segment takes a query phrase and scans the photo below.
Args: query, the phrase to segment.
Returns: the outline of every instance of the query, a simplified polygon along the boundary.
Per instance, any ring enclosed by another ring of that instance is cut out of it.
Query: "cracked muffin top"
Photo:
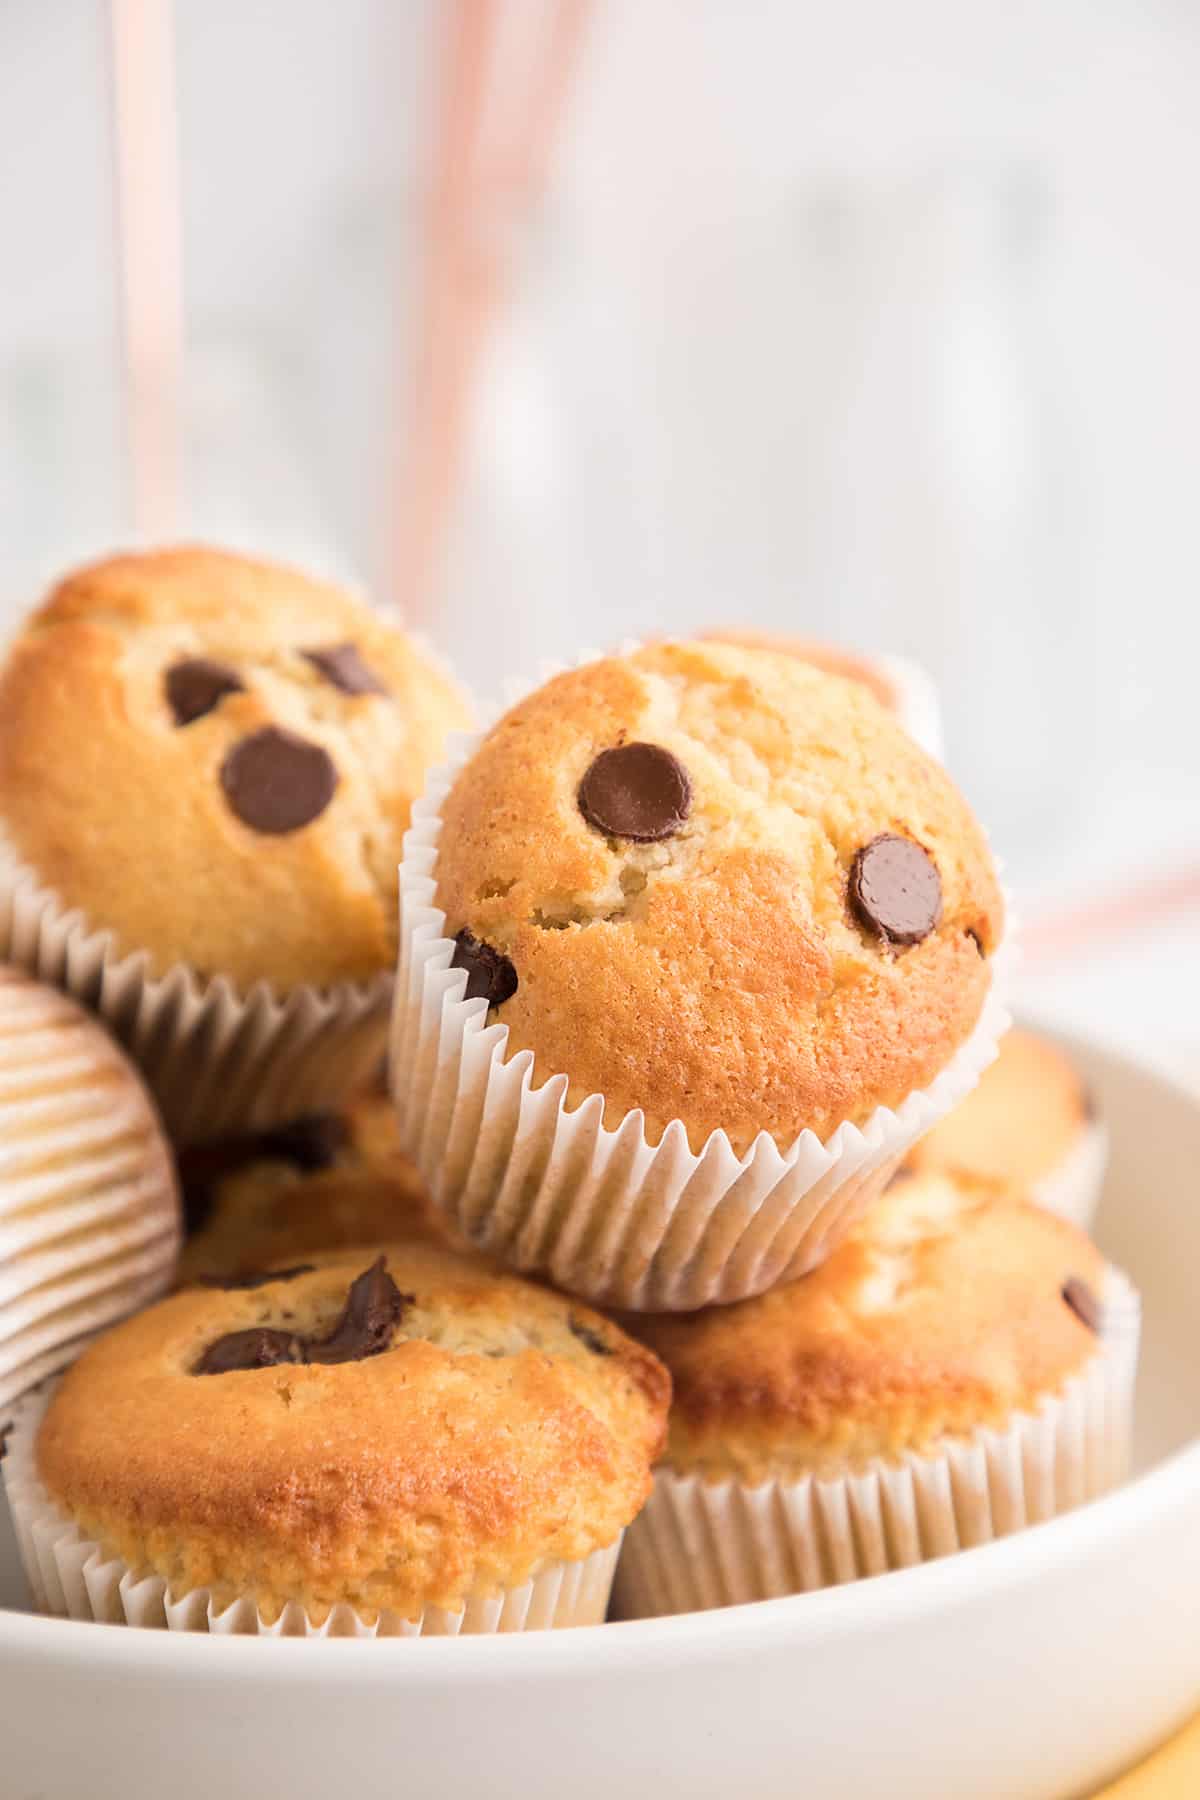
[[[601,1093],[609,1126],[641,1107],[652,1142],[677,1118],[695,1149],[718,1127],[743,1151],[761,1130],[787,1148],[806,1127],[822,1138],[931,1082],[974,1028],[990,983],[989,961],[1002,932],[1002,902],[985,837],[952,782],[863,687],[820,672],[792,656],[724,645],[661,644],[589,664],[554,678],[501,718],[460,771],[444,803],[435,874],[457,965],[468,969],[467,997],[484,996],[510,1031],[508,1051],[532,1050],[537,1081],[565,1072],[571,1104]]]
[[[218,1604],[250,1594],[269,1618],[296,1599],[314,1616],[343,1601],[368,1618],[385,1608],[414,1618],[427,1603],[456,1609],[467,1597],[521,1584],[546,1561],[578,1560],[612,1543],[644,1504],[665,1428],[670,1383],[658,1359],[602,1317],[547,1289],[494,1273],[449,1251],[409,1243],[329,1254],[238,1287],[192,1289],[173,1296],[105,1335],[69,1370],[41,1425],[36,1446],[38,1472],[55,1504],[110,1553],[167,1579],[175,1593],[210,1587]]]
[[[747,1480],[839,1474],[879,1457],[893,1460],[909,1451],[924,1453],[984,1426],[999,1428],[1056,1392],[1098,1352],[1106,1276],[1105,1259],[1080,1230],[1032,1204],[984,1184],[933,1174],[899,1177],[817,1271],[750,1301],[687,1315],[640,1317],[630,1326],[663,1360],[672,1374],[674,1394],[666,1459],[678,1472]]]
[[[0,678],[0,820],[20,857],[67,908],[79,908],[91,928],[112,930],[121,952],[146,951],[156,974],[184,962],[202,976],[224,974],[243,992],[261,977],[279,989],[368,979],[389,966],[394,954],[395,872],[411,805],[451,731],[468,723],[464,703],[450,682],[404,635],[346,592],[286,569],[210,549],[184,548],[114,557],[71,574],[55,588],[15,641]]]
[[[421,1235],[446,1243],[450,1230],[433,1207],[421,1175],[401,1150],[395,1110],[387,1096],[369,1092],[336,1111],[307,1115],[277,1129],[183,1149],[178,1158],[190,1234],[180,1262],[180,1281],[212,1276],[240,1275],[340,1247]]]

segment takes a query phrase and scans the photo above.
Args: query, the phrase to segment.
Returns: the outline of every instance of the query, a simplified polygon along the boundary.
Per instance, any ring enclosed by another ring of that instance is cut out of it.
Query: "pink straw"
[[[174,65],[171,0],[110,0],[110,26],[114,156],[116,184],[120,313],[123,350],[126,430],[134,530],[140,540],[162,539],[177,533],[180,513],[182,321],[181,248]]]
[[[390,591],[411,618],[428,608],[437,555],[445,532],[461,461],[471,388],[488,327],[502,303],[512,273],[511,228],[531,204],[544,180],[590,0],[553,0],[541,52],[534,55],[528,84],[502,96],[493,91],[499,27],[497,0],[448,0],[441,58],[441,92],[430,183],[424,291],[417,342],[413,402],[407,416],[398,416],[389,499],[395,514],[390,537]],[[485,114],[498,120],[490,137],[483,128]],[[403,346],[397,346],[397,368],[402,366]]]

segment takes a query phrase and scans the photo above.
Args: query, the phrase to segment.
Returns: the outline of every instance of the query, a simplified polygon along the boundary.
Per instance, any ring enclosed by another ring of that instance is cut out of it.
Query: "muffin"
[[[368,1092],[336,1112],[308,1116],[271,1132],[196,1147],[181,1154],[180,1169],[189,1234],[180,1263],[180,1280],[240,1275],[308,1257],[311,1253],[417,1235],[445,1243],[447,1228],[430,1204],[423,1179],[400,1149],[394,1110],[386,1096]]]
[[[317,1255],[309,1267],[176,1294],[99,1340],[67,1374],[38,1425],[33,1407],[14,1430],[4,1473],[36,1595],[52,1611],[185,1629],[374,1635],[510,1630],[601,1621],[622,1533],[643,1504],[663,1438],[670,1384],[658,1361],[609,1322],[542,1288],[493,1274],[445,1249],[414,1243]]]
[[[151,1101],[134,1071],[102,1028],[73,1001],[10,967],[0,966],[0,1422],[15,1397],[70,1360],[88,1336],[153,1298],[169,1284],[180,1244],[180,1210],[172,1159]]]
[[[666,644],[588,663],[538,688],[437,778],[415,813],[401,873],[401,959],[392,1062],[404,1138],[439,1204],[471,1240],[594,1300],[667,1310],[744,1297],[813,1265],[914,1139],[968,1090],[1004,1022],[992,966],[1002,933],[1003,906],[985,837],[951,781],[866,691],[790,657],[720,645]]]
[[[380,1056],[394,951],[395,871],[414,796],[467,711],[452,683],[405,636],[346,592],[289,570],[213,550],[190,548],[113,557],[66,577],[16,637],[0,675],[0,890],[8,956],[98,1008],[142,1065],[175,1134],[187,1140],[273,1124],[354,1089]]]
[[[638,1614],[693,1610],[807,1590],[920,1562],[991,1540],[1074,1507],[1114,1486],[1126,1472],[1139,1318],[1134,1292],[1080,1231],[1042,1209],[988,1187],[929,1173],[898,1179],[818,1271],[744,1304],[690,1315],[637,1320],[637,1334],[666,1362],[675,1387],[668,1442],[652,1500],[629,1538],[621,1578],[621,1610]]]
[[[1049,1040],[1027,1031],[1011,1030],[1002,1041],[997,1057],[968,1097],[911,1149],[906,1165],[917,1171],[944,1171],[1012,1188],[1087,1230],[1093,1221],[1107,1164],[1107,1133],[1086,1087],[1068,1056]]]
[[[831,644],[802,637],[745,628],[711,630],[703,634],[703,640],[788,653],[827,672],[865,685],[875,698],[898,717],[907,732],[932,755],[940,759],[943,754],[943,737],[939,701],[933,681],[923,669],[907,659],[880,654],[871,657]]]

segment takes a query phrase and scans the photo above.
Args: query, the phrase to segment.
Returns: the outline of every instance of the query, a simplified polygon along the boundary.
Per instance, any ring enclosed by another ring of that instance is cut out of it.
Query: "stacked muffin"
[[[37,1603],[70,1616],[218,1632],[421,1635],[579,1624],[603,1619],[624,1534],[620,1603],[630,1613],[678,1610],[799,1590],[944,1554],[1064,1510],[1119,1479],[1127,1444],[1137,1300],[1081,1233],[1031,1200],[1078,1214],[1093,1120],[1048,1047],[1018,1043],[972,1093],[1004,1030],[1004,906],[985,837],[943,769],[905,730],[897,693],[804,647],[718,641],[660,644],[582,665],[533,691],[479,740],[450,740],[466,711],[453,683],[411,642],[339,589],[212,551],[116,558],[65,580],[18,639],[0,676],[0,948],[95,1011],[141,1068],[173,1136],[189,1232],[174,1293],[91,1343],[58,1386],[22,1407],[4,1474]],[[99,1325],[151,1297],[122,1282],[109,1311],[62,1340],[65,1361]],[[84,1236],[102,1246],[95,1188],[82,1185]],[[996,1119],[1029,1117],[1020,1158]],[[155,1244],[156,1203],[147,1189],[138,1226]],[[391,1100],[378,1083],[389,1011]],[[175,1212],[153,1290],[171,1277]]]

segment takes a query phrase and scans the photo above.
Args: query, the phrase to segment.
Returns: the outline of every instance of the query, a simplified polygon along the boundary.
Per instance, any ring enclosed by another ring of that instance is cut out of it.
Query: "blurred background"
[[[1200,1067],[1200,746],[1194,671],[1200,652],[1196,502],[1200,408],[1200,10],[1185,0],[1044,0],[997,9],[973,0],[842,0],[404,0],[6,0],[0,11],[0,546],[0,624],[9,624],[61,565],[126,542],[201,535],[296,559],[362,583],[436,641],[484,696],[549,659],[644,632],[749,624],[917,658],[940,683],[950,765],[992,828],[1026,921],[1025,995],[1042,1016]]]

